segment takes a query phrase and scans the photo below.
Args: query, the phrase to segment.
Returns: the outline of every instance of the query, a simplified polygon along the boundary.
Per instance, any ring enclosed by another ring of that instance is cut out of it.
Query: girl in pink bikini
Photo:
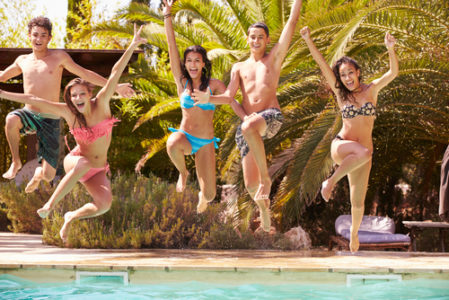
[[[64,93],[64,103],[57,103],[49,101],[27,94],[12,93],[0,90],[0,97],[17,102],[33,105],[65,119],[77,143],[76,147],[65,157],[64,162],[65,175],[46,204],[36,212],[43,218],[46,218],[55,206],[75,185],[78,180],[84,185],[94,200],[74,211],[67,212],[64,216],[64,223],[60,231],[60,236],[64,243],[67,239],[69,226],[74,220],[94,217],[102,214],[109,210],[112,199],[110,182],[106,175],[109,169],[107,161],[107,154],[111,139],[112,126],[119,120],[112,117],[109,105],[110,99],[113,95],[120,77],[128,62],[133,52],[140,44],[145,43],[146,39],[140,37],[142,26],[136,33],[136,25],[134,31],[134,37],[128,48],[114,66],[106,84],[98,93],[96,97],[92,97],[92,86],[87,82],[79,78],[72,80],[66,87]]]

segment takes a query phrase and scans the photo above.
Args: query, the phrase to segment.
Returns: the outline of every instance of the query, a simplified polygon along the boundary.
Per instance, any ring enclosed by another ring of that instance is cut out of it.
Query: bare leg
[[[80,208],[74,211],[68,212],[64,215],[64,223],[60,231],[60,236],[64,243],[68,242],[67,241],[70,226],[72,222],[78,219],[82,219],[94,217],[101,215],[108,211],[111,205],[112,201],[111,184],[104,171],[98,173],[91,178],[83,184],[93,199],[93,202],[85,204]]]
[[[259,184],[260,177],[259,170],[253,155],[251,149],[246,156],[242,160],[242,166],[244,178],[245,186],[248,192],[253,199],[255,199],[256,192],[258,191],[260,185]],[[260,216],[261,226],[264,231],[269,232],[271,227],[271,222],[270,211],[269,209],[270,205],[269,200],[263,199],[259,199],[254,201],[258,205]]]
[[[195,156],[196,172],[200,187],[199,197],[199,201],[197,207],[197,213],[201,213],[205,211],[209,202],[213,201],[216,195],[216,184],[215,161],[215,152],[214,145],[215,144],[211,143],[199,149]]]
[[[365,199],[368,187],[369,177],[371,166],[371,160],[360,167],[348,174],[350,189],[351,210],[352,222],[351,230],[350,251],[354,252],[358,251],[359,246],[358,231],[360,227],[363,217],[364,211],[364,207]]]
[[[175,132],[170,135],[167,141],[167,151],[170,158],[180,174],[177,182],[176,189],[177,192],[183,192],[186,186],[187,178],[189,174],[186,167],[185,160],[185,155],[191,154],[192,148],[184,133],[180,132]]]
[[[360,167],[370,161],[372,156],[372,152],[368,149],[357,142],[345,140],[344,141],[338,140],[333,140],[331,148],[331,153],[334,160],[339,166],[333,174],[333,175],[326,180],[322,183],[321,194],[325,201],[329,201],[333,189],[338,181],[346,175]]]
[[[91,167],[89,161],[85,158],[81,156],[75,156],[68,154],[64,160],[64,166],[66,170],[66,174],[59,183],[51,197],[43,207],[37,210],[37,212],[41,218],[46,218],[50,212],[59,201],[62,200],[65,195],[70,192],[77,182],[81,178],[88,172]]]
[[[38,186],[42,179],[43,181],[49,182],[53,179],[56,173],[56,169],[51,166],[47,161],[43,160],[42,167],[37,167],[36,169],[33,177],[27,185],[25,189],[25,193],[30,193],[37,189]]]
[[[20,135],[20,130],[23,126],[23,125],[19,116],[11,114],[9,114],[6,119],[5,132],[10,149],[12,156],[12,162],[10,167],[7,172],[2,175],[4,179],[13,179],[22,166],[22,165],[19,153]]]
[[[242,133],[248,145],[258,169],[259,175],[259,187],[254,197],[254,201],[265,200],[265,204],[269,206],[269,197],[271,189],[271,180],[269,175],[267,166],[265,150],[263,141],[262,137],[266,130],[267,125],[263,117],[259,115],[254,115],[245,120],[242,125]]]

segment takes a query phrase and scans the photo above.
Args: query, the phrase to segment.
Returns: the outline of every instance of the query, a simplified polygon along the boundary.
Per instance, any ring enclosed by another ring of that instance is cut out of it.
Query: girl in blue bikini
[[[376,112],[377,97],[380,90],[393,80],[397,76],[399,71],[398,60],[394,50],[395,40],[388,32],[385,37],[385,43],[388,50],[390,62],[390,70],[381,77],[368,84],[361,83],[361,70],[357,63],[351,58],[343,57],[336,62],[333,68],[329,66],[312,41],[309,28],[305,27],[301,30],[301,34],[307,45],[313,57],[319,66],[335,96],[342,115],[343,125],[339,133],[331,143],[331,156],[335,163],[339,165],[331,177],[323,182],[320,195],[328,202],[335,184],[347,174],[349,180],[352,222],[351,230],[350,249],[353,253],[359,249],[358,231],[364,214],[364,203],[367,190],[373,149],[372,134]]]
[[[164,22],[168,45],[170,64],[176,84],[182,110],[182,120],[179,129],[168,128],[173,132],[167,140],[167,151],[169,156],[180,174],[176,186],[177,192],[183,192],[189,174],[185,162],[185,155],[195,155],[196,172],[200,187],[198,207],[196,212],[201,213],[207,208],[207,204],[215,198],[216,192],[215,153],[219,139],[214,136],[213,120],[215,104],[203,104],[195,105],[195,101],[190,97],[194,89],[216,94],[221,94],[226,90],[226,86],[219,80],[210,78],[211,74],[211,63],[208,59],[206,51],[202,46],[189,46],[184,53],[183,64],[181,62],[177,47],[173,28],[171,12],[173,0],[164,0]],[[231,106],[242,119],[245,115],[238,102],[234,101]]]

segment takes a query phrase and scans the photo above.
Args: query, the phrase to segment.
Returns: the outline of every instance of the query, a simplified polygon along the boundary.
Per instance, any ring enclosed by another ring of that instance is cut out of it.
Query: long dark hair
[[[193,92],[193,85],[192,80],[185,66],[186,60],[187,55],[191,52],[197,53],[201,54],[203,62],[205,63],[205,66],[202,68],[200,90],[202,91],[206,90],[209,85],[210,80],[211,76],[212,63],[207,57],[207,51],[203,47],[198,45],[194,45],[187,48],[184,52],[184,56],[183,61],[181,64],[182,77],[187,79],[189,83],[190,88]]]
[[[90,83],[83,79],[79,78],[75,78],[68,83],[65,88],[63,98],[65,102],[70,110],[75,116],[75,121],[72,127],[74,127],[77,120],[81,127],[87,128],[87,123],[85,118],[83,114],[77,110],[71,100],[71,88],[75,85],[82,85],[87,87],[89,93],[92,93],[94,86]]]
[[[344,56],[337,60],[332,68],[332,70],[336,78],[335,88],[339,89],[339,95],[343,100],[344,101],[351,101],[349,102],[355,101],[355,98],[350,90],[346,88],[341,79],[339,70],[341,65],[345,63],[347,63],[352,64],[355,69],[360,71],[359,77],[358,78],[360,84],[361,78],[362,78],[361,73],[361,69],[358,63],[353,59],[349,57],[345,56]]]

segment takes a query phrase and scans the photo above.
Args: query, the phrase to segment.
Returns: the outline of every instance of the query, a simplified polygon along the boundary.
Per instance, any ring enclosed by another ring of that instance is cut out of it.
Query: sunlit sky
[[[57,47],[63,47],[62,37],[65,35],[65,27],[66,22],[68,1],[66,0],[31,0],[30,2],[35,3],[37,13],[42,14],[48,16],[54,25],[55,30],[64,30],[59,36],[61,36],[61,40],[57,42]],[[117,10],[126,6],[129,4],[130,0],[95,0],[96,4],[94,7],[94,16],[103,20],[107,20],[111,18]]]

